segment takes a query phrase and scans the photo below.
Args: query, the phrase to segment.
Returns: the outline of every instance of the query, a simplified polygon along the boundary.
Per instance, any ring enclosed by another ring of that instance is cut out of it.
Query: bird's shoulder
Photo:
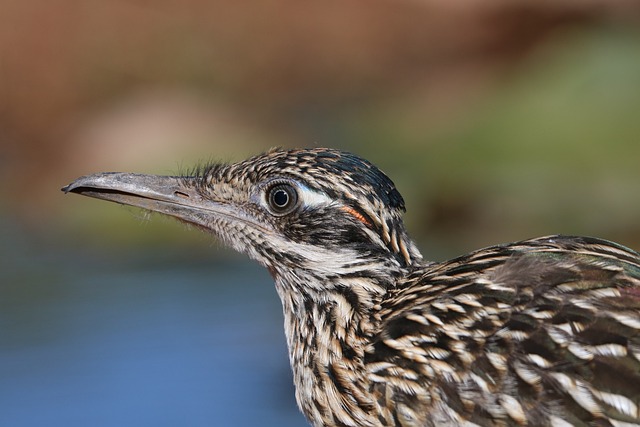
[[[479,419],[502,419],[518,425],[533,416],[551,423],[552,417],[578,413],[576,420],[592,420],[601,415],[625,421],[640,421],[640,254],[619,245],[595,238],[563,236],[548,236],[479,250],[452,260],[416,269],[393,289],[381,306],[379,331],[368,348],[366,358],[374,385],[386,383],[385,393],[394,393],[396,398],[412,400],[427,395],[422,405],[440,416],[443,422]],[[419,423],[423,422],[418,413],[412,413]],[[414,402],[408,402],[406,407],[420,407]]]
[[[487,304],[508,303],[510,308],[519,307],[525,303],[534,304],[537,298],[549,296],[549,292],[569,297],[578,294],[592,294],[596,298],[602,296],[595,289],[616,289],[629,304],[640,297],[640,254],[619,244],[596,238],[554,235],[487,247],[450,260],[414,269],[391,290],[382,304],[382,317],[387,320],[406,311],[413,312],[420,307],[433,308],[433,304],[439,305],[446,301],[473,307]],[[452,305],[448,311],[457,311]]]

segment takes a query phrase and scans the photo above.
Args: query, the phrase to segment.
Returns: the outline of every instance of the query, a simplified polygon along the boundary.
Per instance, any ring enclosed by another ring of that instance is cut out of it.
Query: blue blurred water
[[[0,426],[294,426],[307,425],[295,406],[282,325],[281,309],[270,276],[258,266],[244,260],[232,258],[225,261],[188,260],[162,251],[140,255],[126,251],[116,256],[103,256],[81,248],[39,242],[2,223],[0,249]]]

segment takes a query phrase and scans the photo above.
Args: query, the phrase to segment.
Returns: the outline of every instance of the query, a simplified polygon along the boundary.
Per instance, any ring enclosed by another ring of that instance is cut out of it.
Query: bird
[[[442,426],[640,426],[640,254],[621,245],[593,237],[554,235],[491,246],[443,262],[425,260],[407,232],[403,220],[405,201],[390,178],[370,162],[349,152],[328,148],[277,148],[236,163],[209,163],[182,175],[164,176],[107,172],[81,177],[61,189],[66,193],[75,193],[165,214],[209,232],[225,244],[262,264],[270,272],[283,307],[285,332],[297,404],[312,426],[390,426],[413,427]]]

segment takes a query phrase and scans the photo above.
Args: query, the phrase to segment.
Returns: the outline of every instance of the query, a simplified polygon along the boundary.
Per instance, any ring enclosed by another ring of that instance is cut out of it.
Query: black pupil
[[[273,201],[276,206],[280,208],[281,208],[285,207],[288,203],[290,198],[289,194],[283,189],[278,189],[276,190],[275,190],[272,197],[273,197]]]

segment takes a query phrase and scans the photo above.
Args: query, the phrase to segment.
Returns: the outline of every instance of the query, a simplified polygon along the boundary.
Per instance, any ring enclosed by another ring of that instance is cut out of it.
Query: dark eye
[[[292,186],[288,184],[279,184],[270,188],[267,198],[269,206],[275,214],[283,215],[292,211],[297,205],[298,198],[296,189]]]

